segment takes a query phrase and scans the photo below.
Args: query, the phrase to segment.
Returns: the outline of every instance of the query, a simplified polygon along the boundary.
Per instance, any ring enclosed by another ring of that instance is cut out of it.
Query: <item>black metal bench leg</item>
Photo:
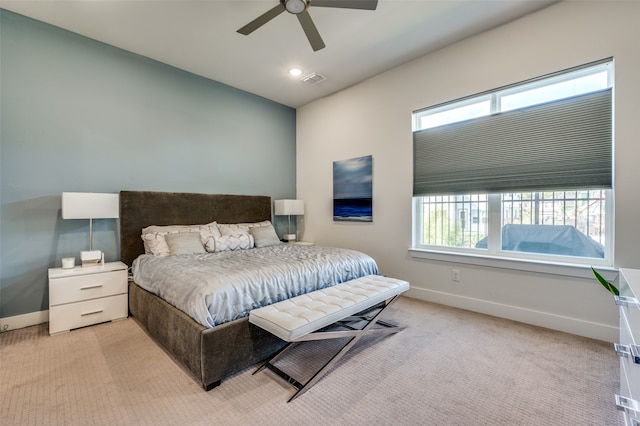
[[[399,296],[395,296],[376,314],[371,319],[364,328],[347,342],[340,350],[297,391],[288,401],[289,403],[305,392],[318,381],[368,332],[380,319],[385,310],[395,302]],[[397,332],[401,330],[401,328],[395,330],[388,329],[389,332]],[[397,327],[391,326],[392,329]],[[389,327],[386,323],[385,327]]]
[[[282,356],[299,343],[300,342],[290,342],[274,354],[270,356],[267,360],[251,374],[254,375],[265,368],[269,367],[274,362]]]

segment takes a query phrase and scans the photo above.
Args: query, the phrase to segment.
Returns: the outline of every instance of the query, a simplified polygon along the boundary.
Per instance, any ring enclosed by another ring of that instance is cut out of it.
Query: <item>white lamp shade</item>
[[[62,219],[85,219],[108,218],[119,218],[119,194],[101,193],[92,193],[62,192]]]
[[[287,216],[296,215],[304,215],[304,202],[301,200],[275,200],[274,204],[275,208],[275,215],[289,215]]]

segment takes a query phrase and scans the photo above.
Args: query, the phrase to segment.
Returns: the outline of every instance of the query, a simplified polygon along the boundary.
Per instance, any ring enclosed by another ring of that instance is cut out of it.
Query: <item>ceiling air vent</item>
[[[316,73],[312,73],[302,78],[301,81],[308,84],[314,85],[326,79],[325,78],[325,77]]]

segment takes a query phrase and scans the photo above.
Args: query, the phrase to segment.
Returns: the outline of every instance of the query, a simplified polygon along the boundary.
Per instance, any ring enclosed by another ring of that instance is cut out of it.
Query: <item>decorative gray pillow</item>
[[[267,226],[263,226],[253,227],[249,229],[250,234],[254,237],[255,248],[274,246],[282,243],[279,239],[273,226],[270,224]]]
[[[170,254],[174,256],[189,254],[199,254],[206,253],[200,237],[200,233],[196,232],[181,232],[179,233],[173,233],[165,235],[165,239],[170,251]]]
[[[249,234],[249,229],[255,227],[267,226],[271,225],[271,221],[266,221],[251,223],[224,224],[216,224],[222,236],[226,236],[244,234]]]

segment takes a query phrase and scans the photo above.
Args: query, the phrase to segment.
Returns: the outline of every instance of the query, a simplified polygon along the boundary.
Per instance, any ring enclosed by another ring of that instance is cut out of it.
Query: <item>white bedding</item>
[[[360,252],[346,249],[290,244],[280,244],[275,246],[245,250],[189,255],[162,257],[144,254],[138,257],[133,263],[133,279],[139,286],[159,296],[191,317],[203,326],[210,327],[247,316],[251,310],[302,294],[367,275],[378,273],[377,265],[371,257]]]

